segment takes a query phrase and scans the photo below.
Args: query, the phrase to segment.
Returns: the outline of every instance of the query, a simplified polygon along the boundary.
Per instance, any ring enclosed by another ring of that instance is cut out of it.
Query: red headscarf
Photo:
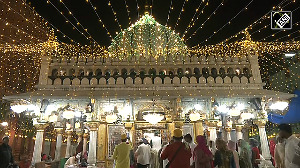
[[[194,150],[194,151],[201,150],[207,155],[210,156],[212,156],[212,154],[208,147],[207,148],[206,140],[204,136],[199,135],[199,136],[196,137],[197,145]],[[194,154],[195,156],[195,151]]]
[[[269,144],[270,148],[270,152],[272,156],[273,158],[274,156],[275,150],[275,146],[276,144],[274,140],[272,139],[271,139]]]

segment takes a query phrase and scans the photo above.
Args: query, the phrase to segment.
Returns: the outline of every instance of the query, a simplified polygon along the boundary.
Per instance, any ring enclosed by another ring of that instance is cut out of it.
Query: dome
[[[175,57],[178,55],[185,56],[187,55],[187,47],[181,38],[173,31],[169,28],[158,23],[151,15],[145,14],[142,18],[128,28],[119,33],[113,40],[109,48],[109,53],[110,57],[117,57],[120,59],[131,59],[135,57],[138,59],[141,57],[145,57],[147,58],[151,57],[157,58],[161,56],[166,57],[170,56]]]

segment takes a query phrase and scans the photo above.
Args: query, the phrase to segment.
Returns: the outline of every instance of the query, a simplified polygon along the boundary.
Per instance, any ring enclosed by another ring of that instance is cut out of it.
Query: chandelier
[[[152,105],[153,106],[148,106],[142,110],[143,118],[145,120],[151,124],[156,124],[164,119],[165,115],[164,117],[165,112],[164,114],[164,108],[155,104],[154,102]]]

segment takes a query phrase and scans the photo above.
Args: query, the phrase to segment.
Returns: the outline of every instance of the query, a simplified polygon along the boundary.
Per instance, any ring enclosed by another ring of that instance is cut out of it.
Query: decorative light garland
[[[178,23],[181,19],[181,15],[184,11],[185,4],[189,1],[188,0],[184,0],[183,4],[178,17],[174,27],[174,30],[176,30],[176,26],[177,27],[179,23]]]
[[[113,39],[113,37],[111,35],[111,34],[105,25],[97,12],[95,8],[97,8],[92,4],[91,0],[87,0],[87,2],[89,2],[95,13],[98,18],[99,21],[102,25],[105,30],[106,30],[107,34],[107,36],[108,34],[111,39]]]
[[[224,0],[222,0],[222,1],[217,7],[209,16],[195,31],[185,40],[187,41],[192,38],[192,37],[196,35],[196,33],[200,30],[198,29],[202,29],[204,25],[212,16],[213,15],[215,15],[216,11],[222,6],[224,5]],[[208,6],[208,1],[207,4]],[[198,20],[198,17],[197,18]]]
[[[113,41],[111,45],[108,49],[111,57],[117,57],[122,60],[126,58],[130,59],[134,57],[138,59],[141,57],[149,58],[151,56],[157,58],[160,56],[166,57],[170,55],[174,57],[178,55],[184,56],[187,55],[187,47],[181,39],[175,32],[164,26],[155,21],[153,17],[147,14],[145,14],[141,19],[131,26],[118,34]]]
[[[199,15],[201,14],[200,10],[199,10],[203,2],[204,4],[205,0],[201,0],[200,3],[195,11],[195,12],[191,20],[183,33],[182,38],[186,37],[185,36],[185,35],[194,24],[198,19]],[[196,19],[195,20],[196,15],[198,17]],[[198,11],[199,12],[198,16],[197,15]],[[204,8],[206,6],[205,4]],[[208,6],[208,3],[207,4]]]
[[[109,5],[111,9],[114,16],[115,20],[117,23],[120,29],[121,32],[122,30],[122,26],[121,26],[117,17],[117,14],[114,9],[112,5],[110,0],[108,0],[108,7]],[[117,34],[117,33],[116,32],[116,34]]]
[[[167,19],[165,25],[166,26],[168,26],[168,22],[170,18],[171,10],[173,10],[173,0],[171,0],[170,3],[169,9],[168,12]]]
[[[243,11],[248,9],[246,8],[254,1],[252,0],[246,5],[246,7],[245,7],[241,10],[232,18],[219,29],[211,35],[206,39],[199,44],[201,44],[209,40],[210,39],[216,34],[220,31],[226,26],[229,24],[231,24],[232,20],[233,20]]]
[[[74,19],[77,23],[77,25],[78,25],[87,33],[89,37],[88,38],[93,40],[93,42],[95,42],[98,46],[99,44],[98,43],[91,35],[88,31],[88,29],[83,26],[73,14],[73,11],[72,13],[68,7],[67,7],[63,1],[64,0],[60,0],[60,4],[61,2],[64,6],[68,11],[68,12]]]

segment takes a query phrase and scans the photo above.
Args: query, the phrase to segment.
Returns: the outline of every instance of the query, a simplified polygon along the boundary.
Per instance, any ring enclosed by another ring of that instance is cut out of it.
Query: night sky
[[[218,43],[242,30],[261,17],[269,12],[273,7],[281,3],[285,10],[291,11],[295,10],[293,13],[293,29],[277,33],[273,38],[272,36],[262,41],[271,41],[296,31],[300,26],[294,24],[300,21],[300,5],[299,0],[292,2],[288,0],[279,1],[277,0],[225,0],[215,13],[193,37],[185,43],[190,47],[198,44],[205,45]],[[107,34],[90,4],[91,3],[96,7],[96,11],[110,33],[114,38],[117,32],[121,32],[111,8],[116,12],[117,19],[120,24],[122,29],[129,27],[129,18],[125,4],[125,0],[110,0],[112,6],[108,6],[109,0],[91,0],[89,2],[85,0],[62,0],[76,18],[94,39],[102,46],[109,46],[111,42],[111,38]],[[75,19],[68,12],[64,5],[57,0],[48,0],[52,3],[47,3],[47,0],[28,0],[27,2],[43,17],[61,31],[74,40],[82,44],[92,44],[69,23],[66,23],[66,20],[51,4],[55,5],[80,31],[84,32],[81,26],[77,25]],[[181,14],[181,19],[179,20],[175,30],[181,36],[188,26],[200,3],[200,11],[208,1],[209,5],[204,8],[204,13],[200,14],[199,18],[185,36],[189,37],[213,12],[220,4],[222,0],[205,0],[202,4],[200,0],[190,0],[185,2],[184,10]],[[159,23],[165,25],[166,23],[171,2],[171,0],[149,0],[152,5],[152,14]],[[132,24],[139,19],[144,13],[145,0],[126,0]],[[249,30],[250,34],[266,26],[262,31],[252,34],[252,38],[258,41],[278,31],[270,30],[270,19],[265,19],[262,23],[258,24]],[[172,0],[173,8],[170,13],[170,18],[167,25],[173,29],[174,28],[185,0]],[[206,42],[204,41],[236,15],[238,16],[227,25]],[[298,32],[293,34],[289,37],[280,39],[281,42],[296,37],[298,41],[300,33]],[[70,44],[70,42],[67,38],[63,38],[62,34],[56,33],[59,40]],[[246,11],[244,10],[238,15],[237,14],[250,3]],[[234,39],[238,41],[239,37]],[[86,37],[89,34],[85,33]],[[137,3],[139,7],[137,10]]]

